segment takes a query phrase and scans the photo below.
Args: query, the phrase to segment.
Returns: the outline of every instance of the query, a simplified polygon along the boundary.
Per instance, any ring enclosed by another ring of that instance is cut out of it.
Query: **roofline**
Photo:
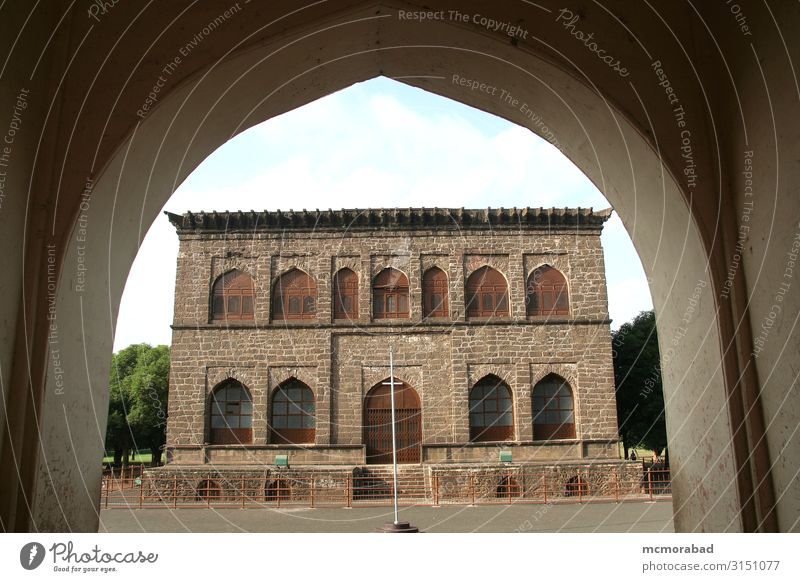
[[[382,229],[405,230],[451,229],[456,230],[513,229],[548,229],[556,227],[600,230],[613,212],[611,208],[595,211],[591,208],[514,208],[491,209],[414,208],[370,209],[262,211],[188,212],[182,215],[164,211],[179,234],[203,232],[227,233],[242,232],[325,231],[358,231]]]

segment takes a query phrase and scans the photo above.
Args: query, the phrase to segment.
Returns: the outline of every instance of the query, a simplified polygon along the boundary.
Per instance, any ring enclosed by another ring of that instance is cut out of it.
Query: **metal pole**
[[[397,457],[396,438],[395,415],[394,377],[393,372],[393,347],[390,346],[390,390],[391,412],[392,434],[393,479],[394,521],[395,525],[399,524],[398,503],[398,480]]]

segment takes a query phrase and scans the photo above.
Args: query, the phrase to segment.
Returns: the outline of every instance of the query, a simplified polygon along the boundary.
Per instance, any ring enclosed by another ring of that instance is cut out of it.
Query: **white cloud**
[[[529,131],[463,105],[382,78],[357,85],[260,124],[224,144],[192,173],[165,206],[177,214],[185,211],[393,207],[450,207],[575,206],[604,208],[609,205],[588,179],[558,150]],[[135,342],[170,343],[177,239],[173,228],[162,214],[146,236],[125,288],[115,340],[115,351]],[[611,219],[603,236],[610,294],[610,310],[616,326],[648,306],[649,296],[638,258],[617,217]]]

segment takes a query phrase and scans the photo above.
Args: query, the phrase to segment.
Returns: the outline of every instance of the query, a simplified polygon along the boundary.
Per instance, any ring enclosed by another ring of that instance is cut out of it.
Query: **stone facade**
[[[417,391],[421,404],[421,463],[430,464],[498,463],[500,451],[512,452],[514,462],[545,464],[616,459],[618,438],[604,262],[599,234],[611,211],[571,210],[407,210],[168,214],[180,237],[176,284],[167,437],[168,466],[209,467],[274,466],[277,455],[288,455],[290,466],[365,465],[364,423],[364,399],[370,389],[389,377],[388,345],[394,348],[394,376]],[[313,390],[316,417],[315,442],[299,445],[271,444],[269,427],[271,397],[277,386],[294,377]],[[475,383],[490,374],[505,382],[512,394],[513,438],[500,442],[470,442],[469,392]],[[252,398],[252,442],[247,444],[211,444],[209,403],[212,391],[226,379],[235,379],[247,388]],[[534,440],[532,389],[548,374],[556,374],[571,386],[574,402],[575,438]],[[315,318],[296,321],[275,321],[271,309],[273,286],[279,276],[296,268],[313,277],[317,291]],[[466,317],[465,282],[473,271],[488,265],[503,274],[508,283],[509,316],[474,319]],[[212,289],[218,278],[234,268],[251,276],[254,285],[254,313],[251,321],[212,322]],[[547,264],[564,275],[569,295],[568,315],[526,316],[526,283],[531,272]],[[393,267],[408,276],[410,313],[409,319],[374,319],[371,281],[385,267]],[[449,317],[426,320],[422,314],[422,276],[433,265],[443,270],[448,277]],[[358,275],[358,315],[352,320],[333,319],[332,281],[336,272],[346,266]]]

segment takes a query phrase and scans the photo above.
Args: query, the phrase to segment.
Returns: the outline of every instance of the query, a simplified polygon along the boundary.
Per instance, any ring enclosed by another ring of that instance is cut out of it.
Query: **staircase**
[[[391,502],[393,490],[393,473],[391,465],[373,465],[369,466],[356,467],[353,471],[353,480],[352,499],[354,504],[377,504],[384,505]],[[401,504],[419,504],[431,502],[430,490],[423,467],[419,465],[398,465],[398,499]]]

